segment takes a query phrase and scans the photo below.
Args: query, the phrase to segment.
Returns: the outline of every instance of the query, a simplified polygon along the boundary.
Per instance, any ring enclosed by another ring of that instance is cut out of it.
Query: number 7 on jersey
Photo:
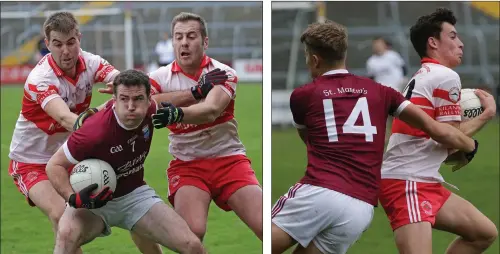
[[[373,135],[377,134],[377,130],[375,126],[372,126],[366,97],[360,97],[356,103],[348,118],[345,122],[342,128],[343,133],[345,134],[349,133],[354,134],[364,134],[366,142],[373,142]],[[324,99],[323,102],[325,120],[329,142],[338,142],[337,124],[336,123],[333,104],[333,99]],[[361,113],[363,125],[355,125],[355,123]]]

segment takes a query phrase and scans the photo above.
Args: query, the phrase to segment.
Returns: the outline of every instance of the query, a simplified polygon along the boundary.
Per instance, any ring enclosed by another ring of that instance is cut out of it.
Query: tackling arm
[[[51,100],[45,105],[44,109],[47,114],[58,122],[62,126],[69,131],[73,131],[73,127],[79,115],[72,113],[67,105],[62,98],[58,97]]]
[[[187,107],[196,103],[197,103],[197,101],[194,97],[190,89],[185,90],[177,91],[162,93],[152,95],[152,99],[153,99],[158,102],[168,102],[178,107]]]
[[[459,130],[447,124],[437,122],[428,115],[423,110],[412,104],[408,104],[398,116],[400,119],[413,127],[420,129],[427,133],[431,138],[440,143],[451,148],[455,148],[468,153],[475,150],[475,144],[474,140],[468,137]]]
[[[214,121],[218,117],[219,117],[224,110],[231,101],[231,97],[219,86],[215,86],[208,94],[205,101],[186,107],[182,108],[184,115],[182,122],[189,124],[199,124],[210,123]]]
[[[50,182],[54,187],[57,192],[66,200],[68,200],[70,196],[74,193],[69,180],[69,174],[67,170],[69,168],[73,165],[67,158],[65,154],[62,145],[55,154],[51,158],[47,164],[46,168],[46,172]]]

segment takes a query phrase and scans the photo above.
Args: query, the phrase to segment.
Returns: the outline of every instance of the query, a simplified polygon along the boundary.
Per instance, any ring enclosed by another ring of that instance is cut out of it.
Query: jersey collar
[[[201,64],[197,73],[196,76],[188,75],[190,74],[185,73],[177,63],[175,60],[172,64],[172,68],[171,69],[173,73],[180,72],[191,79],[198,81],[199,78],[202,72],[203,68],[207,67],[211,62],[211,58],[207,56],[204,54],[202,58]]]
[[[421,60],[421,64],[428,63],[440,64],[440,62],[432,58],[427,57],[423,57]]]
[[[322,76],[326,75],[341,74],[345,74],[350,73],[345,69],[333,69],[335,70],[331,70],[323,74],[322,75]]]
[[[64,73],[57,64],[53,58],[52,54],[49,54],[48,59],[49,65],[50,65],[52,69],[58,77],[65,76]],[[86,70],[86,65],[84,60],[82,56],[80,55],[79,54],[78,59],[76,65],[76,76],[78,77],[82,72]]]

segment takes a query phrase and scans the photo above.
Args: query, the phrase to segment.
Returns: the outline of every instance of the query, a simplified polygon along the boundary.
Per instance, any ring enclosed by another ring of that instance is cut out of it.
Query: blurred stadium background
[[[20,110],[23,93],[22,85],[36,61],[43,22],[53,11],[68,10],[77,16],[82,34],[82,49],[102,56],[120,70],[134,68],[148,71],[153,68],[158,59],[154,51],[157,42],[162,39],[165,32],[170,32],[170,21],[178,12],[187,11],[202,15],[207,21],[210,41],[207,55],[231,66],[237,71],[240,83],[236,105],[236,118],[239,123],[239,132],[258,178],[262,183],[262,2],[61,2],[1,2],[1,158],[1,253],[52,253],[53,235],[48,219],[36,208],[30,208],[13,183],[7,172],[9,159],[8,155],[12,132]],[[246,226],[232,213],[225,213],[214,206],[210,210],[207,234],[204,241],[210,253],[238,253],[253,254],[262,253],[262,244]],[[150,154],[146,162],[146,180],[166,201],[167,189],[165,170],[171,157],[168,153],[168,131],[157,131]],[[85,253],[138,253],[126,231],[114,228],[112,236],[98,239],[84,247]],[[95,90],[91,106],[98,106],[110,97],[100,94]],[[96,83],[96,89],[104,85]],[[30,244],[24,244],[27,238]]]
[[[381,36],[390,40],[395,51],[399,52],[405,61],[410,76],[420,67],[419,59],[412,46],[409,37],[409,29],[416,21],[419,16],[432,12],[438,7],[448,7],[454,12],[458,20],[457,28],[460,39],[465,43],[463,64],[455,69],[461,77],[463,88],[483,88],[495,95],[498,104],[499,74],[499,33],[499,2],[339,2],[272,2],[272,200],[273,204],[297,181],[303,176],[307,163],[306,148],[291,125],[292,118],[289,106],[289,97],[293,89],[308,82],[311,78],[306,68],[303,48],[298,38],[309,23],[326,18],[345,25],[348,29],[349,45],[347,56],[347,65],[350,72],[360,75],[366,75],[366,61],[372,54],[371,44],[374,37]],[[452,174],[449,166],[444,166],[441,171],[447,181],[457,185],[461,190],[455,192],[470,201],[499,226],[499,125],[498,118],[487,125],[476,137],[481,145],[480,151],[473,162],[466,168]],[[392,254],[397,253],[389,223],[382,208],[378,207],[373,221],[370,227],[348,253]],[[448,244],[455,238],[452,234],[433,231],[433,247],[435,253],[444,253]],[[499,253],[499,240],[485,253]]]

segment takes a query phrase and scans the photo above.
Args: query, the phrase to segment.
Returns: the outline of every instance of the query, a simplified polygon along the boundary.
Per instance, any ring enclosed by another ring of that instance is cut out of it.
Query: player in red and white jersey
[[[432,253],[432,228],[454,233],[459,236],[448,248],[447,253],[481,253],[492,244],[497,235],[497,229],[492,222],[470,203],[442,186],[444,180],[439,171],[441,164],[448,158],[462,158],[464,153],[458,152],[449,156],[454,151],[439,144],[427,134],[395,118],[392,128],[392,132],[383,161],[380,200],[391,223],[396,243],[401,253]],[[461,122],[460,94],[461,84],[459,75],[451,69],[461,64],[463,44],[458,37],[455,27],[456,19],[450,10],[441,8],[430,14],[422,16],[410,30],[410,36],[414,47],[421,58],[422,66],[412,78],[404,90],[405,97],[437,121],[452,125],[471,137],[485,125],[495,114],[496,109],[493,97],[485,92],[478,90],[476,92],[484,108],[483,114],[476,118],[467,122]],[[458,160],[455,170],[467,164]]]
[[[156,101],[151,100],[149,76],[139,71],[129,69],[119,74],[114,81],[114,93],[113,100],[107,103],[105,108],[88,119],[82,127],[73,133],[47,164],[47,174],[55,189],[67,200],[68,204],[60,220],[57,235],[54,254],[72,253],[82,245],[94,240],[98,235],[111,235],[111,227],[119,227],[133,232],[180,253],[205,253],[200,240],[189,228],[186,222],[168,206],[144,180],[144,163],[150,150],[153,134],[152,116],[158,108]],[[114,193],[106,187],[92,195],[92,191],[97,188],[97,184],[92,184],[75,193],[70,183],[68,170],[81,161],[92,158],[99,159],[108,162],[116,173],[117,183]]]
[[[238,77],[233,69],[205,55],[209,43],[205,20],[196,14],[181,13],[172,20],[173,44],[176,58],[174,62],[151,73],[152,86],[159,93],[157,101],[167,101],[172,103],[159,110],[155,116],[159,128],[166,126],[170,129],[170,152],[174,157],[167,170],[169,185],[169,199],[176,211],[186,220],[193,232],[202,239],[205,233],[209,206],[212,198],[220,208],[226,211],[234,211],[252,230],[262,241],[262,192],[243,145],[238,136],[237,123],[234,117],[234,109]],[[217,78],[220,72],[227,76],[227,81],[220,85],[214,86],[209,92],[201,91],[204,84],[218,83],[211,80]],[[176,96],[176,100],[168,99]]]
[[[43,26],[47,45],[51,52],[41,59],[28,76],[24,86],[24,95],[22,101],[22,108],[16,124],[11,143],[9,156],[11,160],[9,166],[9,173],[13,178],[20,192],[25,195],[30,205],[38,207],[50,219],[56,231],[58,221],[64,210],[64,201],[53,188],[47,178],[45,171],[45,165],[51,157],[66,140],[76,123],[79,114],[82,114],[81,121],[88,114],[94,113],[98,109],[89,109],[91,101],[93,84],[103,82],[111,82],[119,72],[102,57],[83,51],[80,47],[81,36],[77,21],[71,13],[65,12],[58,12],[48,17]]]
[[[310,25],[301,36],[301,42],[305,44],[306,63],[314,80],[310,83],[295,89],[290,98],[290,106],[295,124],[301,138],[307,146],[308,163],[305,176],[277,201],[272,211],[272,245],[273,253],[282,253],[298,242],[296,253],[344,253],[361,235],[368,227],[373,217],[373,208],[377,205],[380,175],[384,146],[386,122],[389,115],[393,115],[412,125],[425,131],[434,138],[446,145],[466,151],[470,160],[476,152],[475,142],[451,126],[438,123],[392,88],[384,86],[370,79],[349,74],[345,67],[347,44],[347,32],[343,26],[330,21]]]

